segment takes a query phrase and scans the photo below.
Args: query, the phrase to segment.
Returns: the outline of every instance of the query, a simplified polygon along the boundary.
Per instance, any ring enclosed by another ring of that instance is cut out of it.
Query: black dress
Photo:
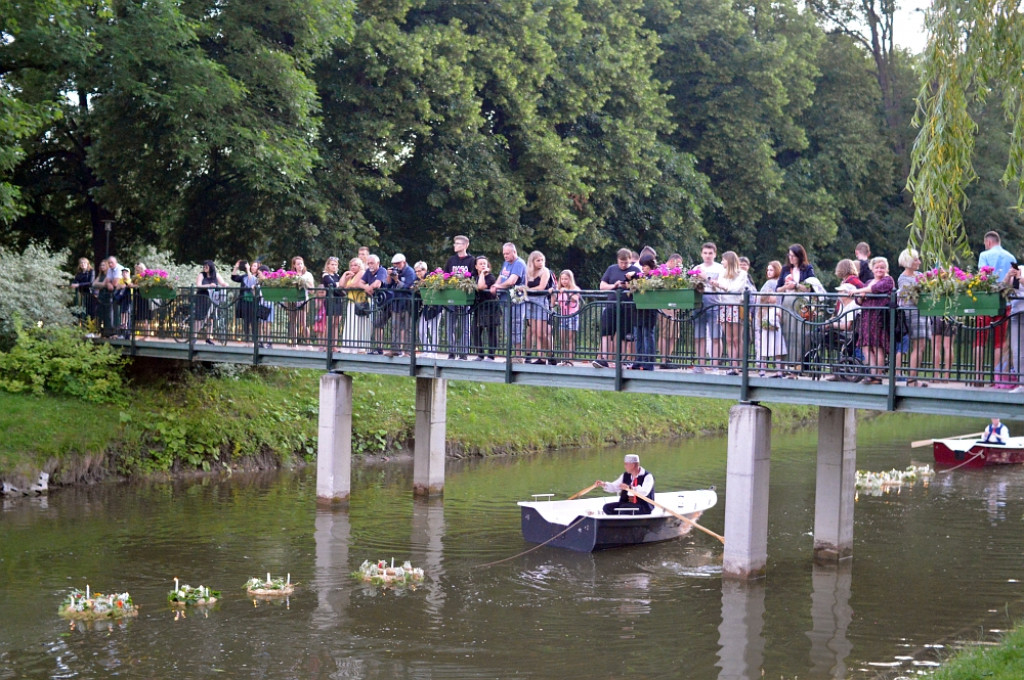
[[[322,284],[326,291],[326,297],[325,302],[327,314],[336,317],[343,317],[346,300],[346,291],[337,286],[342,277],[338,274],[324,273],[322,277]]]

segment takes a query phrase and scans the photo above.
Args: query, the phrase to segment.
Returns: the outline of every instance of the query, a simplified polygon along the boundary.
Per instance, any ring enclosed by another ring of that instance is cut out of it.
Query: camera
[[[398,272],[397,268],[392,266],[387,269],[389,276],[397,276]]]

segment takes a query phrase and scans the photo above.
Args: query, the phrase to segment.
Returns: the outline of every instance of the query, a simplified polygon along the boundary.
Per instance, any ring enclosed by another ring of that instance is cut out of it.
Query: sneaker
[[[454,354],[448,354],[447,357],[447,359],[452,360],[456,359],[456,355]]]
[[[726,372],[726,375],[732,376],[736,376],[740,375],[740,371],[739,371],[735,369],[731,369]]]
[[[525,359],[521,357],[516,357],[512,358],[511,362],[515,364],[523,364],[525,363]]]
[[[205,341],[205,343],[210,345],[214,345],[216,343],[211,339],[207,338]]]
[[[478,356],[474,358],[474,361],[483,361],[487,358],[483,356]]]
[[[762,370],[758,372],[758,376],[762,378],[766,377],[766,372]]]
[[[609,368],[608,362],[603,360],[595,360],[590,363],[595,367],[598,368]]]
[[[692,369],[693,373],[697,374],[701,374],[705,373],[705,369],[703,367],[697,366]]]
[[[1016,393],[1024,393],[1024,385],[1022,385],[1011,389],[1009,393],[1013,394]]]
[[[468,355],[464,354],[458,356],[458,358],[462,360],[468,360]]]

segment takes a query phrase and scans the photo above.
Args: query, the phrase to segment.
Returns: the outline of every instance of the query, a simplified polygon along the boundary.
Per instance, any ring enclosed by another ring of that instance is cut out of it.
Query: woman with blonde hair
[[[527,294],[525,317],[527,323],[526,336],[526,347],[535,349],[535,358],[529,363],[542,364],[547,361],[544,355],[550,355],[552,342],[550,322],[550,291],[556,287],[551,271],[546,267],[546,257],[539,251],[532,251],[527,258],[525,281]],[[553,365],[556,361],[551,357],[550,361]]]
[[[739,375],[737,367],[742,357],[742,326],[744,320],[742,316],[742,294],[748,283],[747,273],[739,268],[739,258],[735,252],[728,251],[723,254],[721,259],[725,272],[715,280],[710,282],[711,286],[722,293],[719,297],[719,320],[722,325],[724,342],[723,353],[732,367],[727,371],[728,375]]]
[[[559,348],[562,358],[559,365],[568,366],[573,366],[572,358],[575,352],[576,337],[579,327],[579,313],[581,306],[581,296],[572,271],[564,268],[559,274],[558,279],[557,292],[553,294],[553,304],[556,315]]]

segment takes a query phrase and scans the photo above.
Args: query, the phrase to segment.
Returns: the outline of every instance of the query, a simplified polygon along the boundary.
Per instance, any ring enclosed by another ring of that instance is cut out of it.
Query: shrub
[[[52,252],[44,246],[31,245],[20,253],[0,248],[0,272],[4,272],[0,284],[0,350],[10,348],[14,343],[17,336],[14,319],[19,318],[25,326],[72,326],[75,321],[69,307],[73,299],[69,285],[71,275],[62,270],[68,258],[67,252]]]
[[[0,388],[9,392],[28,392],[41,396],[45,391],[76,397],[95,402],[124,403],[122,370],[125,360],[118,348],[105,344],[94,344],[82,339],[77,329],[60,327],[24,328],[16,318],[14,322],[16,342],[8,352],[0,352]]]

